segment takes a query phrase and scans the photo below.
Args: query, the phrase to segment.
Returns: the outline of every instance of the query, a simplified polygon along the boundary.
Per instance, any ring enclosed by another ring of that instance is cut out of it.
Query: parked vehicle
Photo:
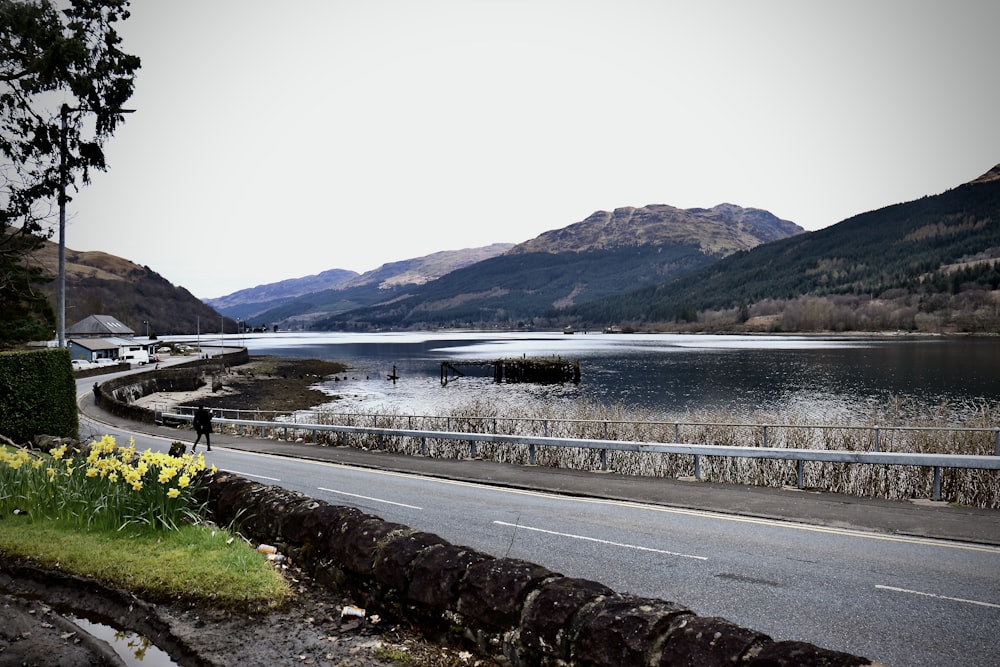
[[[84,359],[73,359],[71,362],[74,371],[80,371],[90,369],[96,365],[94,363],[88,360]]]
[[[129,350],[124,357],[124,361],[133,364],[144,365],[150,362],[150,358],[148,352],[145,350]]]

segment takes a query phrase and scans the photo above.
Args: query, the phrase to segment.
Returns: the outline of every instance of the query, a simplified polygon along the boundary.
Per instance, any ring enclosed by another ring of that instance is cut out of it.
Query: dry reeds
[[[511,409],[508,405],[500,416],[489,401],[475,400],[440,415],[339,413],[327,410],[315,413],[315,423],[391,429],[430,430],[656,443],[677,443],[855,451],[878,451],[992,455],[995,451],[1000,417],[1000,405],[940,406],[933,410],[917,409],[897,400],[850,423],[842,416],[818,425],[796,414],[769,414],[737,415],[722,411],[667,418],[646,411],[583,403],[570,405],[539,402]],[[813,462],[804,463],[802,487],[857,496],[899,500],[933,497],[933,469],[923,467]],[[622,474],[666,478],[691,477],[696,473],[693,456],[611,451],[564,447],[537,447],[535,458],[536,465],[577,469],[609,469]],[[484,459],[522,465],[530,462],[529,446],[436,439],[366,434],[336,434],[318,432],[316,438],[329,438],[328,443],[444,458],[463,458],[473,454]],[[796,462],[770,459],[701,456],[699,475],[705,481],[775,487],[798,484]],[[1000,472],[971,469],[943,469],[940,482],[941,498],[951,503],[986,508],[1000,508]]]

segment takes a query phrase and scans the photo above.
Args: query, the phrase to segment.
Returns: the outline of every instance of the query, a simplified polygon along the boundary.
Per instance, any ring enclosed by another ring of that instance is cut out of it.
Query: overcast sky
[[[756,1],[582,0],[289,0],[140,0],[121,29],[127,51],[142,58],[130,117],[107,147],[111,171],[100,175],[68,205],[67,247],[110,252],[147,266],[203,299],[338,267],[364,273],[387,262],[498,242],[516,243],[581,220],[595,211],[652,204],[707,208],[724,202],[764,209],[813,231],[871,209],[938,193],[975,178],[1000,162],[1000,1]]]

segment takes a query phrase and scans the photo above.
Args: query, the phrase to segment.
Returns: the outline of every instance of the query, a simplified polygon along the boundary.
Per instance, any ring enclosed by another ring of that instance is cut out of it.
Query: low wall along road
[[[197,496],[221,526],[240,521],[241,532],[251,540],[275,545],[326,586],[354,595],[368,608],[406,620],[435,637],[472,642],[479,652],[518,665],[572,665],[598,667],[691,665],[701,667],[740,665],[747,667],[849,667],[874,664],[867,659],[799,642],[775,641],[765,635],[718,618],[701,617],[673,602],[620,594],[596,582],[565,577],[538,565],[517,559],[499,558],[448,542],[433,534],[414,530],[347,507],[338,506],[278,487],[267,486],[227,472],[203,473]]]

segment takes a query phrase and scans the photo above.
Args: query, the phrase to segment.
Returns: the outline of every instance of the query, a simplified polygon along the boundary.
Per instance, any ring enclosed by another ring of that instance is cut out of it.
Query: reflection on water
[[[123,664],[129,667],[176,667],[177,663],[165,652],[145,637],[131,631],[122,631],[98,621],[75,615],[70,615],[66,618],[91,635],[108,643],[121,660]]]
[[[965,405],[1000,400],[1000,340],[899,337],[832,337],[639,334],[483,333],[479,332],[409,333],[377,334],[258,334],[241,339],[252,354],[275,354],[342,361],[351,368],[339,381],[326,383],[325,390],[339,397],[337,409],[348,411],[387,410],[417,414],[435,414],[474,401],[491,403],[501,415],[505,406],[532,401],[562,402],[579,401],[638,409],[669,419],[686,414],[723,411],[737,415],[793,411],[802,416],[825,417],[856,414],[901,400],[914,406]],[[442,388],[440,381],[441,361],[483,361],[524,356],[556,356],[581,362],[582,378],[580,385],[495,385],[489,368],[462,367],[469,375]],[[394,384],[385,379],[395,365],[400,380]]]

